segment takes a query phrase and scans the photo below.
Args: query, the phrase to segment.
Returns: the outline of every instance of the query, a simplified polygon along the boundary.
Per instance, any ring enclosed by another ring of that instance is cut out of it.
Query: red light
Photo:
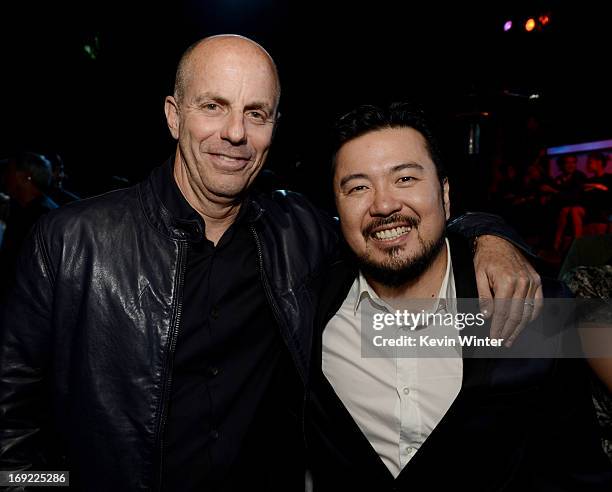
[[[540,24],[543,26],[547,25],[550,21],[550,19],[548,15],[541,15],[538,20],[539,20]]]

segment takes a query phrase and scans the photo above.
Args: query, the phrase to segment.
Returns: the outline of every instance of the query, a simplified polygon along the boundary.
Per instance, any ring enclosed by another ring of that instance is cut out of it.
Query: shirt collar
[[[174,155],[163,166],[154,183],[157,193],[166,209],[180,222],[195,222],[199,223],[202,231],[205,231],[205,221],[200,215],[189,203],[183,195],[179,188],[174,176]],[[244,199],[234,223],[241,223],[244,218],[250,222],[258,218],[257,211],[252,209],[252,199],[247,195]],[[250,209],[251,213],[247,214]]]

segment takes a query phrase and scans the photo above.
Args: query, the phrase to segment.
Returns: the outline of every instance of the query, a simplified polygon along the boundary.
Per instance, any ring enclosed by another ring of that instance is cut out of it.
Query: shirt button
[[[406,450],[407,455],[408,454],[412,454],[414,452],[414,448],[410,447],[409,446]]]
[[[408,395],[410,393],[410,389],[408,387],[404,387],[403,389],[403,393],[406,395]]]
[[[217,430],[212,430],[210,434],[210,435],[213,440],[217,440],[219,438],[219,434]]]
[[[219,316],[219,310],[217,306],[213,306],[211,310],[211,316],[213,319],[217,319]]]
[[[212,366],[208,368],[208,373],[213,377],[218,375],[219,374],[219,370],[217,367],[213,366]]]

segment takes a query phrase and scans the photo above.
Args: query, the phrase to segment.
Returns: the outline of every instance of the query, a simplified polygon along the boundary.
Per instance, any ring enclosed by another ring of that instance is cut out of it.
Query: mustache
[[[401,226],[407,226],[415,228],[420,224],[420,220],[416,217],[409,216],[398,213],[391,216],[374,220],[364,228],[362,232],[365,238],[371,236],[374,231],[379,228],[390,225]]]

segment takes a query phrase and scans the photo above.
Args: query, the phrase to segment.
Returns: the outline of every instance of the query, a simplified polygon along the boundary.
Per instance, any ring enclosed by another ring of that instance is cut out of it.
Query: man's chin
[[[227,199],[235,199],[244,196],[249,184],[247,180],[241,177],[238,180],[238,177],[223,177],[227,179],[214,180],[217,182],[212,183],[209,189],[215,196]]]
[[[402,247],[386,249],[384,253],[388,258],[379,260],[363,257],[357,257],[359,267],[363,274],[367,277],[383,285],[390,287],[400,287],[417,279],[431,266],[433,262],[440,252],[445,243],[445,236],[440,236],[438,240],[429,242],[422,245],[421,251],[409,258],[400,258]]]

